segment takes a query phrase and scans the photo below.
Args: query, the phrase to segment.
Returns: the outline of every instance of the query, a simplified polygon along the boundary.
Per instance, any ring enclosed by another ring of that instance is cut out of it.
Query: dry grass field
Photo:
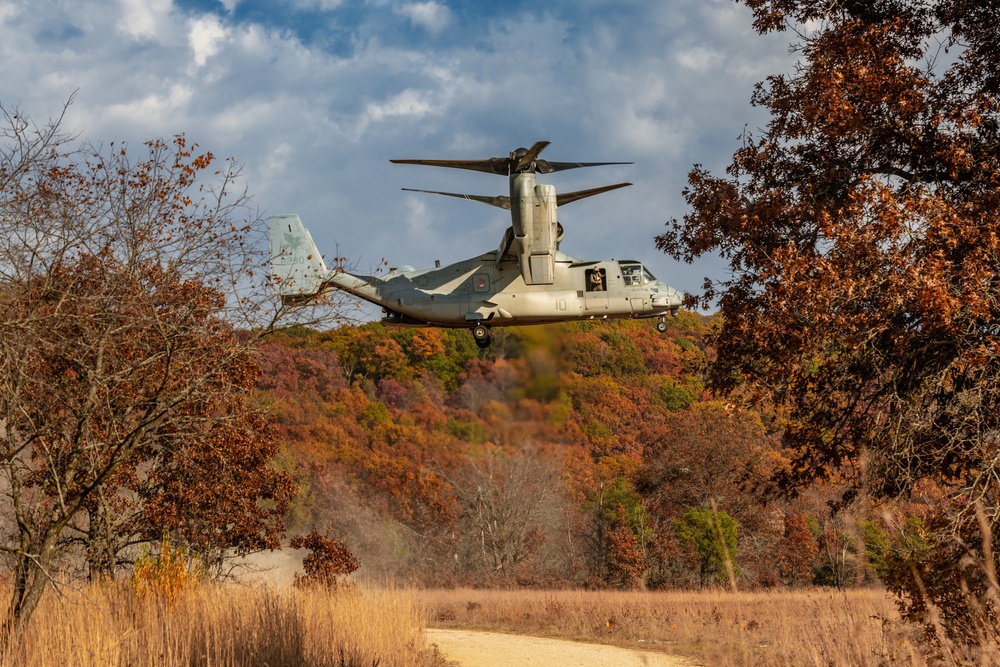
[[[724,590],[693,592],[536,591],[509,591],[460,589],[421,591],[417,594],[427,608],[429,626],[469,628],[607,643],[692,657],[708,665],[739,665],[826,666],[929,665],[917,650],[914,629],[901,626],[890,597],[878,590],[835,591],[828,589],[736,593]]]
[[[263,586],[199,586],[184,590],[172,603],[164,598],[137,596],[128,588],[66,589],[60,597],[49,592],[21,641],[0,662],[4,667],[145,667],[245,666],[296,667],[326,666],[345,667],[430,667],[444,662],[425,647],[423,616],[413,594],[404,590],[342,590],[333,594]]]
[[[698,592],[423,590],[376,587],[347,588],[331,593],[260,584],[223,586],[199,585],[184,589],[173,599],[138,595],[129,587],[64,589],[60,595],[48,593],[23,639],[0,660],[3,667],[128,667],[221,666],[441,667],[445,661],[427,646],[425,627],[476,629],[602,643],[687,656],[705,665],[860,666],[959,664],[1000,664],[1000,652],[975,657],[971,662],[943,654],[936,663],[920,652],[915,629],[901,625],[890,597],[878,590],[835,591],[828,589],[758,592],[704,591]]]

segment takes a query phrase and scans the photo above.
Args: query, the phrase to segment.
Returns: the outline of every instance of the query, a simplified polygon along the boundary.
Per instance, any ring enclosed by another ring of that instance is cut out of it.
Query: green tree
[[[681,517],[674,521],[674,529],[681,541],[693,547],[698,561],[700,583],[703,587],[711,581],[722,584],[727,583],[737,573],[736,560],[739,531],[737,521],[725,512],[710,508],[692,507],[686,510]]]
[[[326,334],[347,376],[348,381],[359,378],[376,382],[384,378],[407,379],[413,375],[413,370],[409,364],[408,357],[394,337],[379,323],[370,323],[357,327],[344,327]]]

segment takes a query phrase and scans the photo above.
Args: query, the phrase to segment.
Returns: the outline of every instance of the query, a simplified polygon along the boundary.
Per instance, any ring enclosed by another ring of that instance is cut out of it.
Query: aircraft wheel
[[[488,348],[491,344],[491,339],[488,335],[484,340],[476,339],[476,344],[480,349],[484,349]]]
[[[480,324],[473,327],[471,330],[473,337],[476,339],[477,343],[483,341],[487,341],[487,345],[490,338],[490,333],[488,327]]]
[[[659,319],[656,324],[656,328],[659,333],[665,333],[667,329],[667,325],[665,319]]]

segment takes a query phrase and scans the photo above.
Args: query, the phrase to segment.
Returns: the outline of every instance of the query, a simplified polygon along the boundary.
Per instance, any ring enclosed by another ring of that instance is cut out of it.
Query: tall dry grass
[[[873,590],[836,591],[827,589],[755,592],[735,592],[728,590],[675,592],[559,591],[510,591],[458,589],[417,592],[428,610],[430,626],[458,627],[566,638],[662,651],[693,657],[709,665],[769,665],[788,666],[827,665],[880,666],[889,664],[922,666],[928,664],[919,652],[914,630],[902,625],[891,599],[884,592]]]
[[[113,587],[66,590],[62,595],[48,594],[23,635],[1,662],[8,667],[90,667],[255,666],[420,667],[443,664],[441,658],[425,647],[423,615],[411,592],[391,589],[375,590],[304,591],[261,585],[203,585],[184,590],[172,603],[163,598],[137,596],[130,589]]]

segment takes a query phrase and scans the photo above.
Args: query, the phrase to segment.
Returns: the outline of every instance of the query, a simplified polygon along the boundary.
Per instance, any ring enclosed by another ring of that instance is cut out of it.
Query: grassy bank
[[[200,586],[184,591],[172,602],[157,597],[138,597],[129,590],[117,588],[65,589],[61,596],[48,593],[26,633],[1,661],[8,667],[127,666],[254,666],[421,667],[443,664],[425,645],[423,617],[412,593],[400,590],[308,592],[264,586]]]
[[[913,630],[902,626],[890,598],[881,591],[863,590],[840,592],[827,589],[742,593],[726,591],[668,592],[566,591],[507,591],[459,589],[422,591],[417,594],[427,607],[430,626],[471,628],[609,643],[694,657],[708,665],[850,665],[863,667],[889,664],[927,665],[916,649]]]

